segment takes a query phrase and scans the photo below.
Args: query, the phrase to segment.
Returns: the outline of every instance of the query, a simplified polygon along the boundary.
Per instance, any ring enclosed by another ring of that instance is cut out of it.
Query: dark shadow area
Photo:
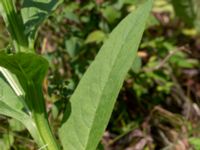
[[[65,123],[68,119],[71,113],[71,103],[72,102],[68,101],[65,107],[63,116],[61,124]]]

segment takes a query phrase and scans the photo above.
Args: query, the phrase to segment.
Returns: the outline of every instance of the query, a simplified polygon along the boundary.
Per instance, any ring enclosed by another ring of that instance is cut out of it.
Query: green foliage
[[[200,138],[190,138],[189,141],[194,147],[195,149],[196,150],[200,149]]]
[[[85,150],[95,149],[105,129],[108,122],[116,99],[119,91],[122,85],[124,79],[134,60],[145,26],[146,21],[152,6],[152,2],[153,1],[149,0],[126,18],[116,27],[109,37],[109,38],[102,47],[99,53],[95,59],[82,78],[79,84],[71,98],[68,108],[65,113],[68,118],[64,118],[64,122],[60,130],[60,138],[65,149],[76,149]],[[68,130],[68,134],[64,133]]]
[[[0,4],[0,11],[3,15],[5,21],[10,33],[14,43],[15,49],[16,51],[27,52],[32,52],[34,49],[34,42],[36,35],[37,30],[39,26],[59,4],[57,0],[45,1],[37,0],[23,1],[23,5],[20,12],[18,13],[15,7],[13,0],[8,1],[6,0],[2,0]]]
[[[10,119],[9,122],[10,127],[12,131],[16,131],[19,132],[25,130],[25,128],[22,123],[17,120],[13,119]]]
[[[11,88],[1,76],[0,81],[0,85],[2,94],[0,98],[0,114],[14,118],[21,122],[29,131],[38,144],[41,146],[42,144],[39,134],[37,130],[34,122],[30,116],[26,113],[30,113],[28,112],[24,112],[23,109],[25,107],[23,103],[23,97],[20,97],[16,96],[16,95]]]
[[[48,62],[43,58],[34,54],[18,53],[13,55],[9,55],[4,53],[0,53],[0,66],[1,66],[7,69],[17,76],[18,79],[22,87],[27,95],[25,96],[29,96],[26,100],[28,107],[31,111],[38,111],[44,111],[44,102],[40,99],[42,98],[34,97],[37,95],[32,92],[35,91],[31,88],[38,89],[38,91],[42,91],[41,86],[47,71],[48,67]],[[29,99],[34,99],[34,101],[33,101]]]
[[[198,26],[199,10],[199,0],[183,0],[177,1],[155,0],[153,11],[147,18],[152,0],[97,0],[93,1],[69,0],[60,1],[56,0],[19,0],[2,1],[0,10],[12,39],[8,44],[9,38],[3,22],[0,17],[0,46],[4,50],[0,54],[0,66],[0,80],[0,149],[37,149],[56,150],[61,148],[68,149],[92,150],[96,149],[137,149],[138,145],[142,149],[167,149],[184,145],[182,141],[189,137],[190,147],[198,149],[198,118],[195,112],[198,113],[199,89],[199,52],[199,41],[194,28],[188,30],[188,27]],[[191,123],[192,133],[187,134],[187,126],[177,118],[184,119]],[[174,18],[173,6],[177,17],[181,17],[179,21]],[[144,28],[146,29],[140,46],[139,44]],[[44,58],[33,53],[40,52]],[[49,68],[48,76],[44,81],[44,78]],[[11,9],[5,9],[6,4]],[[125,19],[117,26],[124,17]],[[57,7],[62,1],[63,3]],[[129,16],[125,18],[130,12]],[[115,27],[114,31],[110,34]]]
[[[85,43],[94,43],[97,42],[95,43],[103,42],[103,40],[104,40],[106,36],[105,33],[99,30],[95,30],[97,31],[94,31],[88,35],[88,37],[86,39]]]
[[[125,76],[132,63],[144,29],[146,20],[152,5],[152,1],[149,1],[135,12],[128,16],[114,31],[109,39],[103,47],[93,64],[87,72],[85,76],[81,81],[76,91],[80,91],[80,93],[74,95],[75,99],[81,95],[87,99],[88,93],[85,87],[89,83],[94,80],[95,75],[97,70],[104,74],[99,74],[103,80],[97,80],[92,84],[92,88],[97,89],[100,85],[103,89],[99,92],[97,91],[93,91],[93,98],[97,99],[96,110],[92,112],[91,116],[82,119],[97,120],[91,123],[90,131],[85,132],[83,127],[82,133],[85,134],[89,141],[85,141],[87,144],[84,149],[92,149],[96,147],[101,137],[111,114],[114,103]],[[28,53],[7,54],[1,51],[0,56],[0,65],[16,75],[17,78],[25,93],[25,97],[22,97],[22,104],[21,108],[17,108],[2,101],[1,113],[14,118],[20,121],[29,129],[37,143],[41,146],[46,146],[42,144],[47,144],[47,149],[59,149],[55,141],[48,124],[43,95],[42,90],[42,83],[48,68],[48,63],[41,57],[34,54]],[[24,1],[20,13],[22,14],[21,21],[22,27],[24,27],[22,31],[25,34],[18,35],[29,41],[29,45],[23,47],[27,48],[26,53],[29,49],[33,49],[34,41],[38,26],[57,5],[57,1],[52,1],[44,3],[43,1]],[[103,40],[104,36],[103,32],[95,32],[89,35],[85,43],[100,42]],[[111,98],[110,104],[105,113],[106,116],[103,122],[100,124],[97,114],[103,112],[102,106]],[[3,3],[4,13],[8,14],[7,8],[7,4],[13,7],[8,11],[13,11],[13,17],[18,15],[12,2],[5,3]],[[114,9],[108,9],[105,11],[105,18],[112,23],[116,20],[112,18]],[[116,89],[111,93],[105,89],[110,89],[109,82],[114,80],[109,80],[116,74],[115,78],[119,81],[112,87]],[[140,21],[140,27],[132,29],[131,20],[136,24],[141,14],[145,17]],[[70,118],[77,117],[77,113],[71,113],[67,124],[71,125]],[[74,101],[72,101],[72,106],[73,112],[78,110],[80,105],[73,105]],[[23,46],[20,41],[16,41],[16,51],[18,46]],[[12,19],[9,19],[9,15],[4,18],[8,20],[8,24],[12,23]],[[32,128],[28,125],[33,123],[35,133],[31,132]],[[14,25],[11,29],[19,30],[20,28]],[[122,69],[122,73],[117,74],[117,70],[121,68]],[[73,42],[66,44],[73,48]],[[120,35],[123,36],[117,39],[117,43],[115,38]],[[64,132],[62,128],[60,132],[62,136]],[[96,134],[89,134],[95,130]],[[11,35],[15,34],[16,31],[12,31]],[[95,141],[93,141],[93,137],[97,137]],[[122,59],[117,57],[123,55]],[[66,148],[66,142],[64,143],[64,148]],[[133,38],[137,33],[138,37]],[[131,45],[133,41],[136,45]],[[112,64],[107,66],[107,62]],[[92,102],[87,104],[92,106]],[[141,11],[145,10],[144,15]],[[123,63],[125,59],[127,63]],[[20,102],[20,100],[16,100],[16,102]],[[71,130],[68,126],[67,130]],[[124,45],[125,41],[127,45]],[[106,58],[110,57],[110,59]]]
[[[27,53],[18,53],[13,55],[9,55],[4,52],[0,53],[0,66],[1,66],[7,69],[17,76],[18,79],[21,85],[25,92],[25,102],[28,108],[27,108],[30,112],[33,117],[33,121],[34,120],[38,130],[39,130],[40,136],[36,138],[42,138],[44,144],[48,144],[48,148],[50,149],[54,149],[57,147],[56,143],[52,142],[53,136],[51,135],[51,131],[48,124],[47,120],[45,120],[47,116],[46,114],[45,105],[44,99],[42,91],[42,83],[48,69],[48,62],[43,58],[42,57],[35,54]],[[11,116],[14,117],[15,119],[15,116]]]
[[[17,54],[9,55],[3,52],[0,53],[0,66],[1,66],[7,69],[11,72],[16,75],[25,93],[24,104],[24,109],[27,110],[30,116],[26,115],[25,112],[18,112],[18,110],[12,109],[9,106],[2,104],[5,107],[1,108],[3,115],[10,116],[20,121],[27,126],[27,124],[33,124],[36,136],[32,134],[39,146],[45,146],[48,150],[55,149],[59,149],[55,141],[49,125],[46,112],[44,99],[42,91],[42,83],[46,74],[48,67],[48,62],[41,57],[34,54],[26,54],[28,52],[34,52],[34,43],[36,35],[37,30],[39,26],[54,8],[58,5],[58,1],[23,1],[23,5],[18,15],[18,13],[14,5],[13,6],[14,1],[1,1],[1,11],[3,15],[9,29],[11,35],[13,39],[14,43],[15,52],[19,52]],[[5,71],[11,77],[8,82],[11,83],[12,77],[9,72],[5,70],[0,70],[3,71],[3,75],[5,75]],[[25,119],[29,123],[23,123]],[[24,44],[24,40],[26,41],[26,45]],[[26,53],[20,53],[25,51]],[[7,113],[10,112],[11,114]]]
[[[120,18],[121,13],[115,8],[112,6],[108,7],[104,8],[106,9],[102,9],[102,13],[105,18],[106,18],[108,22],[112,24],[113,23],[117,20],[116,19]]]
[[[172,3],[177,16],[181,18],[186,24],[190,26],[194,26],[199,30],[200,30],[199,26],[200,24],[199,20],[200,16],[199,5],[200,7],[200,2],[197,0],[172,0]]]
[[[2,14],[4,18],[4,20],[9,31],[13,39],[13,43],[15,44],[16,50],[21,51],[25,50],[22,48],[27,48],[28,46],[28,41],[25,35],[25,29],[21,15],[22,14],[18,14],[15,7],[13,3],[13,1],[2,0],[0,4],[0,11]]]
[[[172,0],[172,3],[175,9],[174,9],[177,15],[178,16],[182,19],[188,24],[193,26],[194,25],[194,21],[196,17],[196,15],[194,11],[194,5],[192,0],[182,0],[176,1],[178,0]]]
[[[3,134],[1,139],[0,142],[0,150],[5,150],[10,149],[10,147],[14,142],[14,138],[12,134],[10,133],[6,133],[8,134]]]
[[[34,46],[34,42],[36,35],[38,29],[41,24],[49,15],[62,1],[62,0],[42,0],[30,0],[28,1],[24,0],[23,3],[21,11],[22,16],[25,28],[25,31],[26,35],[32,43],[30,44],[33,46]]]

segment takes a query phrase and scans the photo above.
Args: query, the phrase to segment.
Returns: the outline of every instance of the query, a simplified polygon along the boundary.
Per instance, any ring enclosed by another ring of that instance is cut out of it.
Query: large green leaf
[[[200,30],[200,26],[199,28],[200,22],[200,1],[198,0],[172,0],[172,4],[174,8],[176,15],[181,19],[188,25],[190,26],[194,26],[199,30]]]
[[[12,54],[10,55],[3,52],[1,53],[0,54],[0,66],[1,66],[7,69],[14,74],[15,74],[19,81],[25,93],[25,102],[31,115],[30,114],[33,125],[37,130],[37,134],[39,132],[38,138],[42,139],[42,143],[46,145],[48,145],[48,149],[57,149],[57,146],[54,140],[54,138],[51,132],[48,121],[45,107],[45,103],[42,91],[42,83],[48,69],[48,62],[42,57],[35,54],[29,53],[22,53]],[[11,116],[17,119],[16,117],[19,117],[24,115],[20,114],[17,116]],[[14,114],[19,113],[16,111],[12,113]],[[11,111],[10,109],[8,112]]]
[[[59,149],[57,144],[51,131],[48,120],[45,106],[45,102],[42,90],[42,83],[48,69],[48,62],[42,57],[38,55],[30,53],[22,53],[12,54],[10,55],[3,52],[1,53],[0,54],[0,66],[1,66],[7,69],[14,74],[15,74],[25,93],[25,102],[29,109],[31,113],[31,116],[34,121],[33,121],[36,128],[39,133],[39,137],[41,137],[42,141],[46,146],[48,150],[55,149]]]
[[[96,147],[106,127],[112,112],[113,107],[125,77],[129,69],[130,69],[137,54],[137,50],[145,27],[146,22],[150,12],[152,5],[152,0],[148,0],[132,13],[123,20],[114,30],[111,34],[109,38],[105,43],[96,57],[94,61],[88,69],[84,75],[74,93],[71,98],[70,102],[67,108],[61,129],[59,131],[60,138],[62,142],[63,146],[65,150],[95,150]]]
[[[26,30],[26,34],[32,39],[30,40],[34,40],[35,36],[35,34],[39,26],[49,15],[63,0],[24,0],[22,9],[21,10],[22,16],[25,26]]]
[[[44,110],[44,101],[39,98],[34,96],[42,96],[42,83],[48,69],[48,62],[43,58],[42,57],[35,54],[27,53],[18,53],[13,55],[9,55],[1,51],[0,56],[0,66],[1,66],[7,69],[17,76],[18,79],[27,96],[31,96],[30,97],[25,99],[28,106],[31,111],[32,111],[33,107],[36,109]],[[33,93],[35,89],[39,93]],[[34,105],[39,105],[37,106]]]

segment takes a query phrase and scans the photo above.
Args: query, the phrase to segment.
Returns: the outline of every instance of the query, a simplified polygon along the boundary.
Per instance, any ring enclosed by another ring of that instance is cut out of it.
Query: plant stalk
[[[37,113],[35,114],[34,115],[35,122],[40,134],[43,141],[43,143],[45,143],[44,147],[43,148],[47,150],[60,150],[60,149],[57,144],[54,136],[52,133],[51,129],[49,125],[49,123],[45,116],[46,115],[38,114]]]
[[[59,146],[58,146],[55,138],[49,124],[48,117],[45,106],[45,102],[42,90],[42,86],[37,86],[41,88],[35,88],[35,85],[32,83],[34,82],[29,82],[27,91],[26,92],[27,94],[26,101],[28,104],[31,110],[32,110],[33,118],[34,119],[39,132],[44,144],[45,144],[43,149],[50,150],[60,150]]]
[[[13,40],[13,43],[16,51],[19,52],[24,52],[29,50],[29,44],[27,36],[25,34],[25,29],[24,25],[23,20],[20,13],[17,13],[15,6],[13,3],[13,0],[1,0],[0,3],[2,5],[3,11],[3,17],[5,21],[7,27],[10,33]]]
[[[21,84],[26,94],[25,99],[26,103],[28,107],[31,112],[32,117],[35,122],[36,127],[38,130],[43,144],[44,144],[40,149],[45,150],[43,149],[50,150],[58,150],[60,149],[56,142],[56,139],[53,134],[49,125],[47,113],[45,107],[45,102],[44,97],[42,91],[42,85],[35,86],[35,84],[33,80],[28,78],[26,79],[27,83],[21,82]],[[21,14],[17,12],[16,8],[14,4],[13,0],[0,0],[0,3],[3,9],[3,15],[5,22],[13,40],[14,45],[16,52],[34,52],[33,46],[31,46],[25,33],[25,27]],[[12,83],[10,83],[15,90],[16,91],[18,95],[19,93],[16,88]],[[40,87],[41,88],[36,88],[36,87]]]

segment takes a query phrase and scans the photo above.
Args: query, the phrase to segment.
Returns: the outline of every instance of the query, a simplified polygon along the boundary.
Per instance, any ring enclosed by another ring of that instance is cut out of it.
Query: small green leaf
[[[199,63],[197,62],[199,61],[191,58],[192,59],[187,59],[186,60],[187,56],[185,53],[181,52],[178,52],[172,56],[171,57],[169,60],[170,63],[177,66],[177,67],[182,68],[193,68],[197,66],[198,66]]]
[[[120,11],[119,11],[112,6],[108,6],[110,7],[106,7],[105,9],[102,9],[102,13],[105,18],[106,18],[108,22],[112,24],[113,23],[117,20],[116,19],[120,18],[121,14]]]
[[[191,138],[190,137],[189,142],[194,146],[195,150],[199,150],[200,148],[200,138],[197,138],[193,137],[195,138]]]
[[[72,38],[68,38],[65,42],[66,51],[67,51],[69,55],[73,58],[74,57],[78,54],[80,45],[80,39],[76,37],[70,37]]]
[[[95,150],[108,123],[110,117],[117,97],[125,77],[133,62],[137,54],[137,50],[139,46],[141,38],[145,28],[146,22],[150,13],[153,1],[152,0],[148,0],[132,13],[125,18],[114,30],[111,34],[109,38],[105,43],[96,57],[94,61],[90,66],[82,78],[79,84],[71,98],[67,109],[65,115],[61,129],[59,131],[60,138],[62,143],[65,150]]]
[[[25,128],[23,124],[17,120],[15,119],[10,119],[9,122],[10,127],[12,131],[21,131],[25,130]]]
[[[22,16],[25,26],[26,33],[32,41],[33,39],[34,41],[35,35],[39,26],[49,15],[63,0],[24,0],[22,9],[21,10]]]
[[[160,24],[157,18],[152,14],[151,14],[147,22],[147,27],[158,26]]]
[[[91,32],[86,39],[85,43],[97,43],[101,42],[105,39],[106,35],[103,31],[99,30],[98,30]]]

